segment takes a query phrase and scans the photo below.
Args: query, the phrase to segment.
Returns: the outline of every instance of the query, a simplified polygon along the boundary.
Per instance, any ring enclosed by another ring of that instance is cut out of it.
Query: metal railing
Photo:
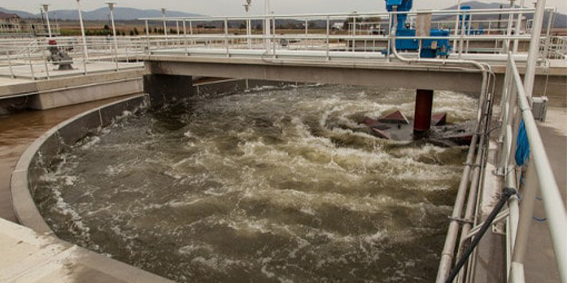
[[[525,282],[524,268],[530,225],[533,215],[534,203],[538,188],[541,193],[550,232],[557,265],[561,282],[567,282],[567,212],[554,176],[540,135],[531,110],[531,97],[527,94],[521,77],[513,57],[509,54],[508,63],[501,104],[502,111],[500,118],[502,125],[499,142],[500,150],[498,172],[504,177],[504,186],[518,189],[522,196],[521,203],[517,197],[513,197],[509,202],[508,216],[506,220],[508,232],[507,243],[507,268],[508,282]],[[523,166],[517,166],[515,158],[516,147],[521,120],[525,126],[525,131],[529,144],[530,155],[527,164]],[[527,166],[527,174],[523,171]]]
[[[145,47],[141,44],[143,40],[139,38],[121,38],[117,40],[119,49],[115,51],[115,47],[111,38],[99,37],[88,37],[86,47],[78,37],[56,37],[54,38],[39,38],[31,40],[23,40],[3,41],[0,45],[0,76],[37,80],[76,75],[85,75],[90,73],[125,70],[135,68],[143,68],[142,56],[146,54]],[[50,59],[50,50],[53,46],[67,53],[72,59],[68,61],[61,61],[55,62]],[[68,70],[59,70],[57,65],[70,63],[74,69]],[[55,40],[57,45],[50,45],[49,40]],[[88,53],[83,49],[87,47]]]

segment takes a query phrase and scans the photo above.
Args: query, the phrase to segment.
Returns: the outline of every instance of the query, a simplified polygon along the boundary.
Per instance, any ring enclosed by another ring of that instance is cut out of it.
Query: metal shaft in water
[[[418,89],[416,92],[416,100],[414,126],[414,136],[419,137],[423,136],[429,131],[431,122],[433,102],[433,90],[424,90]]]

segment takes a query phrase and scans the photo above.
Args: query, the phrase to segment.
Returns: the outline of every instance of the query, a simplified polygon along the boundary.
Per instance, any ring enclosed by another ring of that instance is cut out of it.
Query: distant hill
[[[15,10],[10,10],[0,7],[0,12],[3,12],[9,14],[15,14],[22,18],[34,18],[37,16],[35,15],[27,12]]]
[[[140,18],[161,17],[162,15],[161,10],[142,10],[134,8],[119,7],[115,7],[114,12],[114,16],[116,20],[134,20]],[[83,20],[108,20],[109,14],[109,9],[105,7],[93,11],[83,12]],[[62,20],[78,20],[78,14],[77,10],[57,10],[49,12],[50,18],[52,15]],[[197,17],[203,15],[174,11],[166,11],[166,17]]]
[[[133,8],[119,7],[115,7],[114,14],[116,21],[125,20],[134,20],[139,18],[162,17],[161,10],[144,10]],[[92,11],[83,11],[83,19],[88,21],[93,20],[108,20],[109,14],[109,10],[106,6]],[[60,20],[78,20],[78,14],[77,10],[57,10],[53,11],[49,11],[50,18],[56,18]],[[11,14],[16,14],[22,18],[40,18],[41,14],[33,14],[26,12],[15,10],[10,10],[0,7],[0,12]],[[198,14],[175,11],[166,11],[166,17],[194,17],[203,16]]]
[[[460,5],[463,6],[469,6],[473,9],[499,9],[502,4],[502,8],[509,8],[510,6],[509,4],[491,3],[484,3],[476,1],[468,1],[470,2],[465,2]],[[556,13],[555,16],[553,28],[567,28],[567,15]],[[475,15],[474,19],[478,20],[482,20],[497,19],[499,15],[489,15],[479,16]],[[549,13],[545,13],[544,24],[544,29],[547,24],[549,17]],[[446,10],[456,10],[458,6],[455,5],[450,7],[446,8]],[[532,19],[534,15],[530,14],[525,16],[528,19]],[[507,19],[507,16],[502,17]],[[455,18],[452,16],[448,18]]]

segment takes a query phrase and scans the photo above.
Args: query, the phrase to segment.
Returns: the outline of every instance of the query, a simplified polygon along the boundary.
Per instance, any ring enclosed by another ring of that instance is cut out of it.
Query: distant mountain
[[[134,8],[119,7],[115,7],[114,12],[114,16],[116,20],[134,20],[140,18],[162,17],[161,10],[142,10]],[[109,14],[109,9],[105,7],[93,11],[83,12],[83,20],[108,20]],[[57,10],[49,12],[50,17],[56,17],[62,20],[78,20],[78,14],[77,10]],[[197,17],[203,15],[174,11],[166,11],[166,17]]]
[[[15,14],[22,18],[34,18],[37,16],[35,15],[27,12],[15,10],[11,10],[0,7],[0,12],[3,12],[9,14]]]
[[[114,12],[115,19],[118,21],[123,20],[134,20],[140,18],[162,17],[161,10],[144,10],[133,8],[119,7],[115,7]],[[83,11],[83,19],[88,21],[93,20],[108,20],[109,14],[109,9],[106,7],[91,11]],[[77,10],[55,10],[53,11],[49,11],[50,18],[54,19],[56,18],[60,20],[78,20],[78,14]],[[11,14],[16,14],[22,18],[41,18],[40,14],[34,14],[26,12],[14,10],[10,10],[0,7],[0,12]],[[194,17],[203,16],[198,14],[175,11],[166,11],[166,17]]]
[[[470,2],[465,2],[460,5],[463,6],[469,6],[473,9],[498,9],[501,7],[505,9],[510,7],[510,4],[490,3],[486,3],[475,1],[468,1]],[[567,15],[556,13],[555,16],[553,28],[567,28]],[[487,15],[481,16],[475,15],[474,18],[476,20],[482,20],[497,19],[499,15]],[[549,13],[545,13],[544,24],[544,29],[548,22],[549,17]],[[458,6],[455,5],[450,7],[446,8],[446,10],[456,10]],[[527,19],[532,19],[534,14],[525,15]],[[508,18],[507,16],[503,16],[504,20]],[[454,16],[450,16],[452,17],[447,18],[454,18]]]

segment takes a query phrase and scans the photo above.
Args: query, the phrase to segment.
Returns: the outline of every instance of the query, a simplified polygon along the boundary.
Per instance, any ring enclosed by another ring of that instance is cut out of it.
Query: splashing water
[[[368,134],[361,122],[365,116],[375,117],[399,109],[410,118],[413,114],[414,92],[407,90],[377,90],[372,88],[345,86],[317,86],[253,91],[218,98],[194,98],[177,105],[139,116],[130,116],[102,131],[99,136],[87,138],[62,155],[49,169],[36,189],[35,198],[46,220],[61,238],[177,281],[214,282],[431,282],[435,276],[451,204],[459,181],[466,148],[441,148],[419,142],[403,143],[380,140]],[[436,92],[434,110],[448,111],[451,121],[457,122],[475,118],[476,100],[462,94],[447,92]]]

